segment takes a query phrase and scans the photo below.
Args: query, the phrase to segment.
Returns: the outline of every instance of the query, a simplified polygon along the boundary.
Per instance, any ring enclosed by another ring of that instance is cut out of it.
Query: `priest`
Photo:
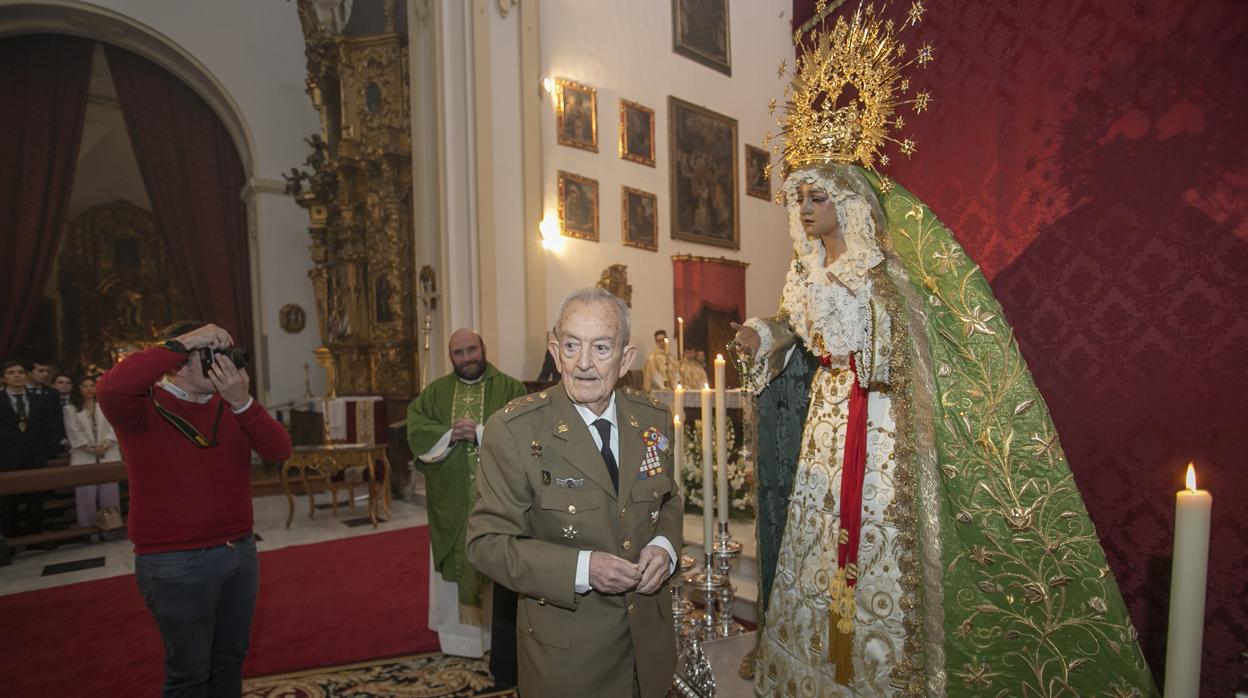
[[[465,525],[474,497],[483,425],[490,415],[527,391],[521,382],[499,371],[486,360],[486,350],[480,335],[468,329],[458,329],[450,338],[449,351],[453,372],[432,382],[409,406],[407,418],[408,438],[417,469],[425,476],[431,548],[429,627],[437,633],[444,654],[480,658],[488,647],[491,651],[491,669],[499,683],[515,684],[515,593],[495,583],[492,590],[483,587],[486,581],[465,558]],[[492,605],[492,622],[487,622],[482,610]]]

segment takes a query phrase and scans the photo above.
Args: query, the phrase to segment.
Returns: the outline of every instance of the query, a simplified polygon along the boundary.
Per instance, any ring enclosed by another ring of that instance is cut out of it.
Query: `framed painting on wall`
[[[562,235],[598,242],[599,238],[599,212],[598,181],[593,179],[560,170],[558,174],[558,214]]]
[[[731,76],[730,36],[728,0],[672,0],[673,42],[673,51],[727,75]]]
[[[768,200],[771,200],[770,153],[765,149],[745,144],[745,190],[748,195]]]
[[[739,205],[737,195],[737,121],[669,95],[668,102],[670,179],[671,199],[671,234],[672,238],[739,250]]]
[[[619,149],[621,158],[627,160],[655,167],[654,136],[654,110],[631,101],[620,99],[620,138]]]
[[[559,77],[556,81],[556,117],[557,143],[598,153],[596,111],[596,89]]]
[[[622,189],[622,236],[624,245],[653,251],[657,251],[657,195],[625,186]]]

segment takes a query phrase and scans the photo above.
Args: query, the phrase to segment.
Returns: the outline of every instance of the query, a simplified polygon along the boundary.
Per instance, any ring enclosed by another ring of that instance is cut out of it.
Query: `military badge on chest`
[[[659,475],[665,471],[659,454],[669,452],[670,445],[666,436],[655,427],[651,426],[646,429],[642,435],[643,442],[646,447],[637,479],[642,480]]]

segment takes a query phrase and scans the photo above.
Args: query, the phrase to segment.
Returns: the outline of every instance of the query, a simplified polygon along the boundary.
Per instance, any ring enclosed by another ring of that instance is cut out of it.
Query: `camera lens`
[[[232,363],[238,368],[245,368],[251,365],[252,358],[252,354],[250,350],[243,348],[233,347],[221,352],[226,354]]]

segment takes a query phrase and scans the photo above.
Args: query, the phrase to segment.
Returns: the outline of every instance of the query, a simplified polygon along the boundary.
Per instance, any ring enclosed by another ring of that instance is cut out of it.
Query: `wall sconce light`
[[[560,232],[558,222],[548,215],[543,219],[539,225],[539,230],[541,237],[541,242],[542,248],[548,251],[556,253],[562,251],[564,244],[564,240]]]

